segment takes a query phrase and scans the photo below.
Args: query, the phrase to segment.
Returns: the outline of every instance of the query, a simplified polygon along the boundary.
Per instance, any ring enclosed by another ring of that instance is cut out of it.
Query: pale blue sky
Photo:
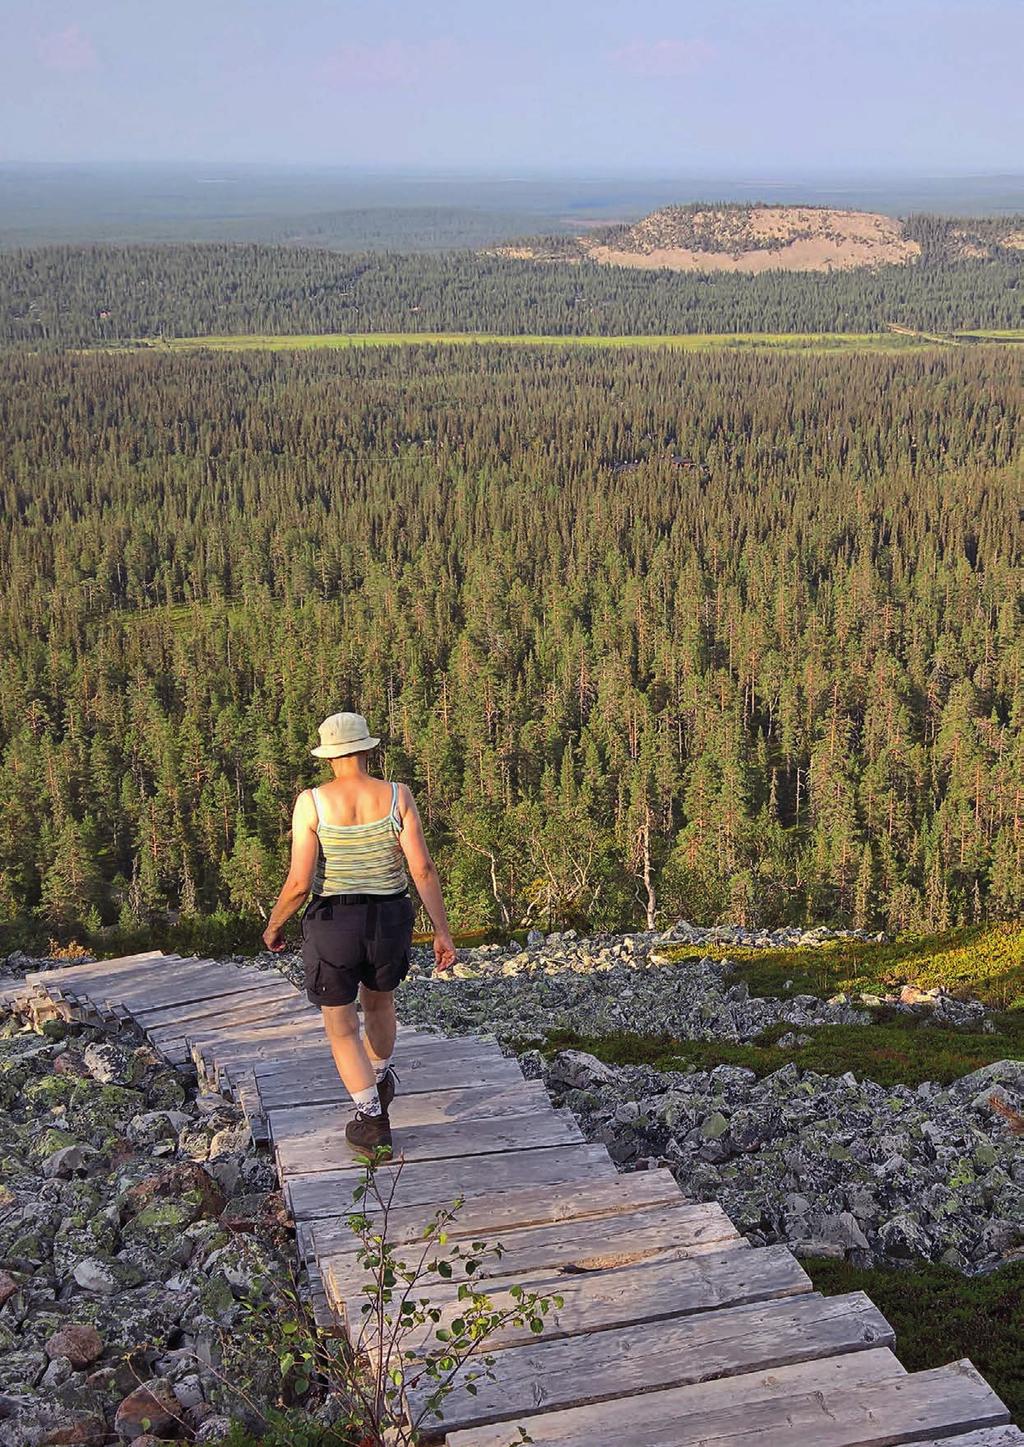
[[[0,0],[0,161],[231,160],[386,167],[694,171],[900,170],[933,173],[1024,170],[1024,0],[571,0],[361,0]]]

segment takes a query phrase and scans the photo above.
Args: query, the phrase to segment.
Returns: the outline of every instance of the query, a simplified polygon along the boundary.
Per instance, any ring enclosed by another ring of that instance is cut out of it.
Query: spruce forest
[[[0,647],[0,917],[5,933],[151,929],[170,918],[257,921],[273,900],[284,868],[292,798],[321,775],[308,751],[324,713],[357,708],[384,737],[381,769],[413,785],[459,929],[627,926],[676,917],[764,924],[825,920],[899,933],[1016,916],[1024,907],[1024,645],[1020,569],[1024,354],[1010,347],[928,348],[896,356],[421,347],[341,353],[82,352],[10,349],[0,359]],[[180,312],[194,292],[165,297]]]

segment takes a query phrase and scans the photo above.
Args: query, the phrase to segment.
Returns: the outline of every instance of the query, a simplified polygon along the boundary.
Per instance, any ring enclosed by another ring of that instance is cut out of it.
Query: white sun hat
[[[319,726],[320,745],[310,751],[315,757],[331,759],[369,750],[380,744],[380,739],[369,735],[366,719],[360,714],[349,712],[338,712],[325,719]]]

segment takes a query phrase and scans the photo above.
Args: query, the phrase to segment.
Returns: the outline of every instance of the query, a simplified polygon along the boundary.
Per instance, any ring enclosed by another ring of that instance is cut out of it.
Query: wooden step
[[[1007,1410],[968,1361],[907,1376],[889,1352],[857,1352],[826,1361],[712,1381],[524,1419],[532,1441],[554,1447],[590,1447],[596,1442],[626,1442],[635,1447],[760,1447],[886,1447],[933,1437],[944,1438],[1007,1421]],[[508,1426],[487,1426],[447,1434],[448,1447],[508,1447]],[[875,1376],[864,1374],[870,1365]]]
[[[552,1107],[542,1082],[525,1080],[521,1078],[507,1086],[447,1090],[410,1095],[401,1094],[396,1097],[389,1111],[393,1132],[406,1131],[414,1127],[449,1124],[476,1119],[490,1119],[551,1113]],[[309,1105],[269,1111],[268,1120],[275,1146],[298,1146],[305,1140],[314,1140],[331,1153],[348,1154],[344,1135],[345,1127],[352,1118],[352,1106],[346,1105]]]
[[[529,1289],[546,1296],[561,1295],[564,1305],[546,1317],[545,1340],[635,1323],[654,1321],[811,1292],[811,1282],[790,1252],[782,1245],[724,1251],[677,1260],[574,1275],[543,1274],[529,1280]],[[464,1308],[458,1297],[458,1280],[430,1285],[418,1293],[441,1311],[439,1326],[448,1327]],[[367,1335],[372,1329],[361,1310],[366,1297],[356,1295],[344,1302],[346,1324],[353,1340],[366,1336],[363,1345],[374,1345]],[[516,1303],[510,1291],[517,1279],[499,1278],[488,1281],[486,1292],[496,1310],[511,1311]],[[529,1329],[510,1326],[488,1338],[489,1351],[536,1339]],[[416,1352],[433,1341],[434,1323],[420,1334],[411,1333],[405,1347]]]
[[[70,965],[56,965],[43,970],[31,972],[27,977],[28,982],[43,987],[60,982],[73,976],[82,978],[97,977],[105,972],[128,971],[146,962],[159,959],[180,959],[178,955],[165,955],[161,950],[152,950],[122,957]]]
[[[522,1072],[516,1060],[503,1056],[497,1048],[476,1049],[457,1056],[409,1042],[397,1045],[394,1061],[399,1080],[397,1100],[414,1094],[438,1091],[455,1087],[472,1088],[509,1086],[523,1080]],[[351,1112],[350,1098],[328,1053],[325,1059],[297,1063],[290,1068],[280,1065],[257,1065],[255,1069],[256,1082],[265,1111],[312,1104],[342,1105]]]
[[[393,1201],[396,1208],[448,1205],[459,1196],[470,1198],[519,1187],[537,1187],[579,1182],[581,1189],[592,1180],[616,1178],[616,1170],[603,1145],[578,1145],[520,1151],[448,1161],[428,1161],[402,1166]],[[352,1192],[358,1183],[350,1169],[333,1169],[298,1176],[282,1183],[294,1221],[343,1217],[353,1211]],[[388,1190],[399,1166],[380,1167],[376,1173],[384,1191]]]
[[[895,1333],[865,1293],[857,1292],[825,1299],[816,1293],[725,1309],[667,1321],[627,1326],[603,1332],[596,1340],[586,1336],[530,1343],[502,1352],[494,1380],[476,1379],[476,1396],[459,1384],[444,1402],[444,1424],[447,1432],[659,1390],[892,1345]],[[414,1421],[422,1417],[431,1392],[425,1383],[407,1390],[409,1414]]]
[[[494,1119],[471,1119],[435,1125],[412,1126],[394,1131],[394,1155],[407,1163],[507,1153],[519,1156],[538,1148],[579,1143],[584,1139],[579,1127],[569,1111],[555,1111],[550,1105],[546,1111]],[[343,1141],[343,1120],[340,1112],[333,1118],[342,1122],[340,1133],[336,1125],[317,1134],[278,1141],[272,1111],[268,1117],[278,1170],[283,1179],[321,1171],[325,1159],[336,1159],[338,1168],[345,1169],[339,1141]],[[356,1159],[357,1152],[346,1144],[350,1173],[362,1173],[363,1167]]]
[[[866,1390],[907,1380],[906,1370],[888,1348],[876,1348],[741,1374],[565,1410],[536,1413],[521,1419],[532,1441],[550,1447],[620,1447],[649,1447],[663,1439],[652,1434],[680,1423],[684,1430],[691,1416],[713,1413],[717,1409],[734,1405],[753,1414],[763,1402],[791,1400],[803,1393]],[[445,1440],[449,1447],[508,1447],[514,1440],[514,1424],[503,1423],[447,1432]],[[811,1447],[795,1438],[785,1443],[785,1447]],[[718,1447],[718,1440],[712,1436],[706,1447]],[[753,1434],[750,1440],[765,1447]]]
[[[500,1244],[502,1255],[485,1254],[473,1279],[488,1282],[490,1278],[515,1279],[530,1283],[530,1278],[541,1274],[548,1278],[556,1271],[569,1273],[610,1271],[652,1259],[679,1259],[701,1253],[720,1253],[727,1249],[748,1249],[748,1244],[717,1204],[687,1205],[681,1202],[626,1213],[611,1220],[567,1221],[499,1233],[485,1232],[480,1235],[490,1248]],[[365,1280],[365,1271],[353,1253],[317,1254],[329,1299],[339,1307],[357,1295]],[[403,1258],[410,1266],[422,1253],[415,1243]],[[432,1248],[431,1256],[446,1255],[445,1247]]]
[[[604,1219],[609,1231],[616,1230],[615,1216],[662,1204],[688,1204],[668,1169],[626,1173],[587,1182],[584,1190],[575,1184],[511,1189],[496,1195],[467,1198],[445,1230],[450,1239],[501,1239],[510,1231],[565,1221]],[[356,1252],[361,1243],[344,1220],[319,1220],[298,1223],[297,1237],[304,1256],[315,1250],[325,1256]],[[436,1214],[429,1207],[393,1207],[388,1214],[388,1240],[398,1246],[421,1238]],[[372,1200],[365,1204],[367,1214],[375,1214]]]
[[[226,1023],[236,1023],[235,1015],[241,1020],[243,1011],[249,1007],[244,996],[237,1002],[225,1007],[214,1000],[205,999],[185,1005],[161,1005],[137,1009],[135,1015],[136,1022],[149,1033],[172,1027],[192,1025],[199,1029],[204,1022],[215,1026],[222,1017],[226,1017]],[[307,1012],[312,1009],[285,979],[278,984],[252,984],[247,993],[259,996],[258,1002],[270,1007],[289,1004],[297,1011]]]

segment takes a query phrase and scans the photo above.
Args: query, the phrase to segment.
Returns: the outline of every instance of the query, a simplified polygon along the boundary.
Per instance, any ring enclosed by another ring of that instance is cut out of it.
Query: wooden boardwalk
[[[750,1247],[717,1204],[688,1204],[668,1170],[618,1174],[604,1147],[585,1143],[576,1124],[487,1037],[452,1038],[402,1028],[395,1056],[401,1087],[391,1111],[397,1153],[404,1159],[391,1226],[398,1240],[411,1240],[437,1209],[465,1196],[452,1236],[501,1242],[505,1251],[484,1288],[500,1304],[516,1282],[565,1299],[541,1337],[510,1329],[493,1345],[495,1381],[479,1380],[476,1395],[457,1387],[431,1440],[453,1447],[507,1447],[521,1422],[534,1442],[561,1447],[893,1447],[904,1442],[947,1447],[1024,1447],[1004,1405],[967,1360],[911,1375],[897,1362],[892,1329],[863,1292],[823,1298],[786,1247]],[[321,1330],[354,1335],[360,1330],[358,1244],[344,1221],[360,1174],[342,1134],[352,1109],[337,1077],[316,1009],[285,979],[251,967],[153,954],[38,972],[27,980],[35,1013],[136,1022],[165,1058],[240,1101],[257,1140],[269,1143],[290,1210]],[[457,1314],[455,1286],[443,1282],[428,1290],[446,1318]],[[410,1389],[407,1404],[415,1415],[421,1399]]]

